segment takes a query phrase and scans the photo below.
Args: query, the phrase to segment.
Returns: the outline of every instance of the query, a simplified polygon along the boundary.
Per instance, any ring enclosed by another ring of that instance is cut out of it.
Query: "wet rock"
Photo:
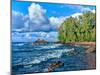
[[[96,47],[94,46],[92,46],[86,49],[86,53],[91,53],[96,52]]]
[[[60,61],[58,61],[49,65],[48,70],[49,72],[52,71],[57,68],[61,66],[64,66],[64,63]]]

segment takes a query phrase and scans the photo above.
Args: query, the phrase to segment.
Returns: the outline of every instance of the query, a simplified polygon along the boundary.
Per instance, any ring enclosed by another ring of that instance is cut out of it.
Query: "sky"
[[[88,6],[78,5],[66,4],[46,3],[40,2],[42,3],[34,2],[21,2],[13,0],[12,3],[12,41],[15,42],[33,42],[37,40],[38,39],[43,39],[47,41],[52,42],[58,41],[57,36],[58,38],[58,30],[62,22],[66,19],[71,16],[74,17],[75,17],[82,14],[82,12],[89,11],[91,11],[95,13],[96,7],[94,6]]]

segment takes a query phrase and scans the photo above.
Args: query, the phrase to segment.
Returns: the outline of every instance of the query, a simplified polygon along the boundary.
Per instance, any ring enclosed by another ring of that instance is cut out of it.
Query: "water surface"
[[[48,68],[51,63],[56,63],[54,62],[60,61],[64,63],[64,65],[54,69],[53,71],[55,72],[56,70],[56,72],[61,71],[67,71],[82,70],[90,69],[89,66],[89,64],[85,61],[84,61],[86,57],[85,56],[85,47],[83,46],[75,46],[67,45],[56,43],[41,44],[39,45],[30,43],[26,43],[20,42],[21,43],[15,42],[13,43],[12,44],[12,73],[17,74],[33,73],[48,72]]]

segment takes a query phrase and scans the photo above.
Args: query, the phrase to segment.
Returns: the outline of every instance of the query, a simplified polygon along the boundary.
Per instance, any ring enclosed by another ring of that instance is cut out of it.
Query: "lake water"
[[[54,62],[60,61],[64,63],[64,65],[54,69],[53,72],[66,71],[84,70],[89,69],[89,64],[84,61],[85,59],[85,47],[81,46],[76,46],[66,45],[54,43],[42,44],[38,45],[30,43],[21,43],[23,42],[19,43],[15,42],[16,43],[12,43],[12,73],[14,74],[18,74],[33,73],[48,72],[48,66],[52,63],[56,63]]]

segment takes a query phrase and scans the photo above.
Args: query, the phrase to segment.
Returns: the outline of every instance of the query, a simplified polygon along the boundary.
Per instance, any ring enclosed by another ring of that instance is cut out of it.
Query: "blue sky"
[[[61,23],[67,18],[70,16],[75,17],[79,15],[81,15],[82,12],[89,11],[95,12],[96,8],[95,6],[88,6],[78,5],[64,4],[60,4],[48,3],[44,3],[28,2],[19,2],[19,1],[17,2],[13,0],[12,3],[12,32],[13,30],[12,35],[12,40],[15,42],[25,42],[25,41],[29,42],[30,40],[33,41],[37,40],[39,38],[49,41],[57,41],[58,33],[58,28],[59,28]],[[29,31],[27,32],[25,34],[25,31]]]
[[[78,5],[64,4],[60,4],[50,3],[46,3],[40,2],[42,3],[35,2],[36,3],[43,7],[44,9],[48,9],[47,10],[46,16],[50,17],[51,16],[59,17],[60,16],[68,16],[77,12],[82,12],[81,9],[82,8],[90,8],[92,10],[97,8],[94,6],[88,6],[84,5],[86,6],[82,5]],[[33,3],[35,3],[33,2],[22,2],[16,1],[18,2],[13,1],[12,4],[12,10],[17,10],[15,11],[23,12],[23,14],[28,14],[28,7]],[[57,13],[56,14],[56,12],[57,12]],[[67,13],[66,14],[66,12],[67,12]]]

